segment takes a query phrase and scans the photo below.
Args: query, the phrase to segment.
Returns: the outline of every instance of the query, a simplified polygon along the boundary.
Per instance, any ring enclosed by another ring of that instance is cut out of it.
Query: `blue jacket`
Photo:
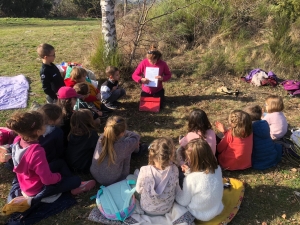
[[[253,129],[253,140],[252,163],[252,167],[255,169],[263,170],[274,166],[279,162],[280,162],[282,154],[282,145],[273,142],[273,141],[270,136],[270,129],[268,124],[267,121],[263,120],[258,120],[260,121],[254,121],[252,125]]]

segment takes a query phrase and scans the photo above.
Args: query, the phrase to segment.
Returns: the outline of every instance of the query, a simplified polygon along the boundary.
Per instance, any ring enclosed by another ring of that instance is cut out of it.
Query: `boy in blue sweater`
[[[251,105],[253,106],[248,106],[243,110],[250,115],[252,121],[253,135],[253,140],[252,163],[252,167],[255,169],[262,170],[267,169],[276,165],[280,162],[282,154],[282,145],[275,143],[272,139],[270,135],[270,128],[268,122],[264,120],[261,120],[262,114],[262,108],[257,105]]]

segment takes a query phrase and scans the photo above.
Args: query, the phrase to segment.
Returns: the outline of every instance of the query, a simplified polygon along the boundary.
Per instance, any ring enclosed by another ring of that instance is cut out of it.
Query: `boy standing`
[[[101,97],[102,101],[107,108],[112,109],[116,109],[119,102],[117,100],[126,94],[125,90],[121,88],[118,86],[118,82],[120,78],[120,74],[118,68],[112,66],[108,66],[106,69],[106,74],[108,78],[108,80],[104,82],[101,86]]]
[[[59,70],[56,66],[57,65],[53,64],[55,57],[55,50],[53,46],[45,43],[38,45],[37,52],[38,54],[42,60],[42,66],[40,70],[40,74],[42,85],[42,87],[44,91],[47,96],[46,97],[47,103],[55,103],[57,100],[57,96],[56,94],[59,89],[63,86],[65,86],[64,81]]]

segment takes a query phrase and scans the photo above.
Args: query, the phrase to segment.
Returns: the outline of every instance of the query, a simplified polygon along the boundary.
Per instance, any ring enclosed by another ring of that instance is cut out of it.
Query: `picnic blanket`
[[[209,221],[201,221],[195,220],[193,224],[200,225],[221,225],[228,224],[234,217],[237,213],[240,207],[240,205],[243,199],[245,189],[243,183],[239,180],[230,178],[231,187],[224,189],[223,198],[224,209],[221,214]],[[192,224],[194,218],[189,213],[186,208],[174,203],[172,210],[164,216],[149,216],[141,214],[135,213],[125,220],[125,224],[146,225],[154,224],[175,225],[182,224],[188,225]],[[94,208],[90,214],[88,219],[92,221],[97,222],[104,224],[115,225],[122,225],[121,221],[114,221],[106,219],[100,212],[98,208]],[[139,207],[137,204],[137,211],[139,211]]]
[[[19,108],[26,108],[27,106],[28,92],[29,88],[29,84],[24,75],[21,75],[23,74],[11,77],[0,77],[0,110]]]

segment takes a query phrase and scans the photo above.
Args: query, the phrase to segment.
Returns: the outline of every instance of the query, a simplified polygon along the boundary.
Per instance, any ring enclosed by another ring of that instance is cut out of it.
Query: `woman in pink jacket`
[[[160,97],[161,99],[161,105],[163,105],[164,101],[165,92],[162,83],[168,81],[171,77],[171,73],[167,64],[167,63],[162,60],[161,59],[162,55],[160,51],[158,51],[154,45],[152,45],[147,53],[146,57],[138,66],[132,75],[132,79],[136,82],[142,84],[142,88],[141,97]],[[158,75],[154,77],[157,79],[157,84],[154,88],[153,86],[148,86],[151,81],[147,78],[146,77],[146,69],[149,68],[158,68]]]

